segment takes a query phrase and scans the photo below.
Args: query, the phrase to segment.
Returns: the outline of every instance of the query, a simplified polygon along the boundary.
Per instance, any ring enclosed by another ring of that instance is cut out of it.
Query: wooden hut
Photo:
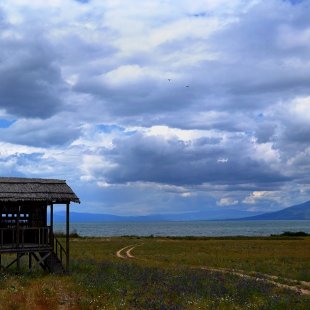
[[[20,270],[21,257],[27,256],[29,269],[31,271],[35,263],[39,264],[44,270],[51,272],[68,272],[70,255],[69,246],[69,209],[71,201],[79,203],[79,199],[64,180],[48,179],[18,178],[0,177],[0,263],[1,269],[6,269],[15,264],[17,265],[17,270]],[[66,205],[66,224],[65,245],[62,245],[55,237],[53,231],[53,207],[57,204],[61,204]],[[11,254],[6,257],[15,257],[6,266],[2,265],[2,256],[6,254]],[[50,210],[50,215],[48,223],[48,207]]]

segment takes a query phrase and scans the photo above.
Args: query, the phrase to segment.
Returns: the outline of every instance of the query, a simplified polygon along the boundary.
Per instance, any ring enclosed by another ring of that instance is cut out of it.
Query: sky
[[[134,215],[182,213],[203,211],[209,208],[267,212],[276,210],[310,200],[310,1],[306,0],[122,0],[2,0],[0,4],[0,176],[65,179],[81,199],[81,204],[72,207],[79,212],[106,213],[121,215]]]

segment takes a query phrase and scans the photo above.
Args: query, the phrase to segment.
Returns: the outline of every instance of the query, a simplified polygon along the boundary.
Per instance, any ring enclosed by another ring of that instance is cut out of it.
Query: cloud
[[[281,196],[278,195],[280,194],[276,192],[260,191],[255,191],[253,192],[243,200],[243,203],[249,204],[253,204],[262,203],[263,200],[270,200],[281,201]]]
[[[72,142],[77,139],[80,133],[80,129],[78,125],[72,123],[63,117],[58,116],[48,119],[19,119],[12,124],[6,128],[2,129],[0,127],[0,133],[3,136],[2,141],[18,144],[41,147],[48,147],[56,145],[63,145]],[[57,126],[54,125],[56,122]]]
[[[185,141],[177,138],[166,139],[159,135],[154,135],[146,136],[140,133],[113,140],[114,148],[103,155],[116,164],[114,168],[102,170],[102,172],[109,183],[122,183],[140,181],[179,185],[196,185],[208,182],[213,182],[219,184],[231,184],[254,183],[258,185],[262,183],[284,182],[287,178],[272,166],[274,157],[262,159],[255,143],[248,145],[249,141],[246,139],[235,137],[224,142],[219,142],[207,140],[194,139],[189,141]],[[217,159],[224,155],[228,160],[224,164]],[[252,156],[249,156],[249,147],[253,152]]]
[[[217,205],[220,206],[230,206],[235,205],[239,203],[239,201],[233,198],[229,197],[224,197],[226,198],[221,198],[218,202],[217,200]]]
[[[301,3],[305,1],[303,0],[283,0],[289,2],[293,5],[296,5]]]
[[[306,1],[256,0],[211,1],[199,0],[195,1],[181,0],[176,4],[170,1],[146,1],[134,0],[124,6],[120,1],[46,1],[6,0],[1,3],[0,14],[0,167],[3,175],[45,176],[69,178],[82,193],[85,205],[121,213],[120,207],[143,213],[159,208],[163,211],[185,211],[223,205],[244,208],[250,207],[270,209],[309,199],[309,98],[310,94],[309,7]]]
[[[0,70],[0,107],[5,109],[8,113],[20,117],[33,117],[46,118],[55,114],[63,108],[62,98],[58,95],[65,91],[66,85],[61,76],[60,68],[56,63],[56,54],[48,43],[40,33],[35,29],[29,29],[21,30],[17,25],[8,24],[5,28],[0,30],[0,43],[1,47],[0,58],[1,63]],[[31,30],[33,32],[30,36]]]

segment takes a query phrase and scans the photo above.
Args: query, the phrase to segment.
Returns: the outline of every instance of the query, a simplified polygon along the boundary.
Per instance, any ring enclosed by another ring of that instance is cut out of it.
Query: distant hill
[[[252,212],[237,210],[217,208],[206,209],[205,211],[179,214],[154,214],[143,216],[120,216],[108,214],[98,214],[88,213],[70,212],[70,222],[133,222],[135,221],[140,222],[163,221],[185,221],[208,220],[241,220],[245,221],[256,220],[310,220],[310,201],[304,203],[286,208],[279,211],[268,213]],[[65,222],[65,212],[55,212],[54,217],[54,222]]]
[[[237,210],[217,208],[204,210],[203,212],[197,212],[177,214],[154,214],[143,216],[120,216],[108,214],[78,213],[80,212],[70,212],[70,221],[73,222],[123,222],[136,221],[140,222],[161,221],[184,221],[207,220],[223,220],[228,218],[232,219],[237,218],[244,217],[255,214],[256,215],[262,212],[252,212]],[[54,212],[54,222],[65,222],[65,212]]]
[[[164,220],[159,216],[120,216],[108,214],[98,214],[88,213],[70,212],[70,222],[115,222],[136,221],[157,221]],[[54,221],[57,222],[65,222],[66,216],[65,212],[55,212],[54,217]]]
[[[307,201],[307,202],[297,205],[286,208],[279,211],[269,213],[265,213],[260,215],[242,218],[238,219],[241,220],[310,220],[310,201]]]

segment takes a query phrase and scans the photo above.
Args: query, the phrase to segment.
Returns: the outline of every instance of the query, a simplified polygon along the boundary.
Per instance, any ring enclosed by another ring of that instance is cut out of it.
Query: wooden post
[[[50,244],[52,248],[53,251],[54,240],[53,239],[53,203],[51,203],[50,208]]]
[[[68,274],[70,269],[69,262],[70,255],[69,242],[69,228],[70,230],[69,223],[69,209],[70,203],[67,203],[66,206],[66,271]]]
[[[18,206],[17,211],[15,222],[16,222],[16,247],[19,248],[20,237],[19,234],[20,230],[19,228],[20,212],[20,206]]]
[[[18,206],[17,210],[16,227],[16,247],[19,248],[20,238],[19,234],[20,234],[19,224],[20,216],[20,206]],[[17,271],[20,272],[20,255],[21,254],[17,253]]]

